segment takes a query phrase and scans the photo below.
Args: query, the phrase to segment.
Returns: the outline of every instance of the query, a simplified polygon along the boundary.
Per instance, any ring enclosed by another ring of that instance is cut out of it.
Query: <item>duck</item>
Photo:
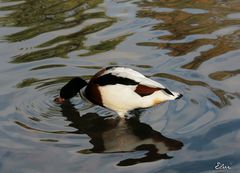
[[[177,92],[173,92],[161,84],[128,67],[116,66],[110,66],[102,69],[95,74],[88,82],[83,79],[79,77],[75,77],[72,79],[60,89],[59,97],[55,99],[59,104],[63,104],[65,101],[70,99],[75,96],[79,93],[85,98],[92,103],[109,109],[115,111],[121,118],[126,116],[127,112],[135,109],[144,108],[148,108],[159,104],[167,101],[180,99],[183,95]]]

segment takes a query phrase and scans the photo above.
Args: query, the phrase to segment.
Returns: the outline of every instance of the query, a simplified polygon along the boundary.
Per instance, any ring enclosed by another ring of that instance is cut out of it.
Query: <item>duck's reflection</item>
[[[74,133],[87,134],[91,138],[90,142],[94,147],[90,149],[85,149],[78,152],[86,154],[93,153],[113,153],[132,152],[142,150],[147,151],[142,158],[131,158],[123,160],[118,163],[119,166],[126,166],[133,165],[139,163],[146,162],[150,162],[162,159],[168,159],[173,158],[167,154],[170,150],[171,151],[182,149],[183,143],[179,141],[165,137],[160,133],[154,130],[148,125],[140,122],[138,116],[135,116],[129,119],[114,119],[102,117],[95,113],[88,113],[80,117],[79,111],[75,109],[71,103],[67,102],[62,105],[62,115],[72,122],[68,125],[77,129]]]

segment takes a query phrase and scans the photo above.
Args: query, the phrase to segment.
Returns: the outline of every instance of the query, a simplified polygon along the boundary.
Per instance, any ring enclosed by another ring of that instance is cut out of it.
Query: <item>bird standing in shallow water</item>
[[[67,99],[74,97],[80,90],[86,86],[83,92],[84,97],[86,97],[89,101],[93,103],[110,109],[118,113],[119,117],[123,117],[128,111],[139,108],[147,108],[161,103],[170,100],[180,99],[183,95],[169,90],[161,84],[146,77],[140,73],[130,68],[122,67],[111,66],[103,69],[96,73],[91,79],[88,84],[85,80],[78,77],[74,78],[65,85],[60,91],[60,97],[55,100],[59,103],[63,103]]]

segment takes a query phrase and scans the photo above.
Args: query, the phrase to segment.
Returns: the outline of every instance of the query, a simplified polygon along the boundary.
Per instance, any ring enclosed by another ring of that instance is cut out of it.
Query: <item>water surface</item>
[[[23,1],[13,0],[0,0],[0,123],[0,172],[8,173],[16,172],[20,173],[41,172],[96,172],[100,173],[113,172],[141,172],[148,173],[169,172],[180,173],[217,172],[214,168],[218,161],[232,168],[226,172],[238,172],[240,168],[240,130],[240,92],[239,88],[240,58],[240,4],[239,0],[226,1],[222,0],[197,0],[193,1],[161,0],[134,0],[130,1],[116,0],[94,0],[88,1],[64,0],[27,0]],[[77,97],[61,106],[53,102],[53,98],[57,96],[60,88],[70,79],[75,76],[79,76],[87,80],[101,68],[110,65],[117,65],[130,67],[167,86],[172,90],[183,93],[184,97],[176,102],[170,102],[145,110],[139,110],[131,112],[132,117],[126,120],[117,119],[114,112],[105,109],[88,103]]]

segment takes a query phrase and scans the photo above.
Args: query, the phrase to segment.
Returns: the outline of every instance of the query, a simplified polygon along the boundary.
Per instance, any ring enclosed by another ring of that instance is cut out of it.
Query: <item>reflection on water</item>
[[[216,162],[231,164],[232,169],[228,172],[239,172],[240,168],[239,157],[239,129],[238,125],[240,112],[239,70],[240,36],[240,0],[197,0],[193,1],[165,0],[93,0],[89,1],[77,0],[27,0],[23,1],[15,0],[0,0],[0,123],[0,172],[17,172],[21,173],[32,172],[97,172],[142,172],[146,173],[165,172],[212,172]],[[78,95],[67,104],[60,106],[52,101],[57,96],[61,87],[72,77],[79,76],[87,80],[101,68],[110,65],[122,65],[130,67],[167,86],[171,89],[183,93],[184,97],[176,102],[165,103],[156,107],[139,112],[134,112],[133,117],[127,120],[121,120],[110,118],[116,114],[104,108],[84,102]]]
[[[230,71],[222,71],[216,72],[209,74],[209,77],[215,80],[221,80],[219,81],[223,80],[228,79],[228,78],[236,76],[238,74],[240,74],[240,69],[236,70]]]
[[[67,118],[67,120],[72,122],[68,125],[77,129],[79,129],[73,133],[83,134],[87,134],[91,138],[90,142],[93,146],[93,148],[89,149],[80,150],[79,153],[87,154],[92,153],[119,153],[123,152],[144,151],[148,151],[143,157],[137,158],[131,158],[124,160],[120,161],[117,165],[122,166],[127,166],[137,164],[144,162],[149,162],[164,159],[168,159],[173,158],[166,153],[171,151],[178,150],[183,146],[182,142],[172,139],[168,138],[164,136],[160,133],[154,130],[148,125],[140,122],[139,117],[134,117],[126,120],[124,119],[120,119],[108,118],[102,117],[95,113],[88,113],[81,116],[71,103],[65,103],[62,107],[62,112],[63,116]]]
[[[208,98],[212,103],[220,108],[225,106],[230,105],[230,101],[231,97],[229,98],[226,96],[227,94],[226,92],[220,89],[216,88],[214,88],[210,86],[206,83],[201,81],[191,81],[186,79],[180,78],[180,77],[169,74],[160,73],[153,76],[155,76],[163,78],[174,79],[172,80],[178,81],[184,83],[188,85],[198,86],[202,86],[208,88],[218,97],[220,101],[214,101],[210,98]],[[230,91],[228,94],[231,94]]]
[[[201,64],[210,59],[230,51],[239,49],[240,45],[239,38],[240,38],[239,25],[240,23],[239,18],[233,19],[223,17],[234,12],[239,12],[240,8],[239,1],[224,1],[224,5],[221,1],[218,2],[201,0],[197,1],[189,2],[174,0],[170,2],[166,1],[155,1],[151,2],[147,1],[141,2],[140,5],[147,9],[140,10],[138,13],[138,17],[150,17],[161,21],[160,23],[154,26],[153,30],[166,30],[170,33],[167,35],[161,36],[154,42],[141,42],[137,44],[141,46],[152,46],[170,50],[169,54],[174,57],[178,56],[182,56],[199,48],[205,45],[211,46],[195,57],[192,61],[182,66],[182,68],[191,69],[197,69]],[[163,10],[167,8],[167,11]]]
[[[93,55],[94,54],[104,52],[115,48],[115,46],[122,42],[128,35],[118,36],[118,37],[103,41],[96,45],[90,46],[85,46],[84,43],[87,35],[104,29],[112,25],[115,20],[106,16],[101,9],[90,11],[103,1],[99,0],[89,1],[80,1],[80,2],[73,0],[64,2],[43,0],[41,1],[31,1],[15,5],[4,7],[0,9],[4,11],[15,10],[9,16],[1,18],[0,23],[9,26],[16,26],[20,27],[29,26],[29,28],[19,32],[6,36],[6,39],[13,42],[22,41],[33,38],[39,35],[41,41],[43,38],[43,43],[35,46],[35,50],[25,54],[14,57],[12,61],[14,63],[28,62],[57,57],[65,58],[69,52],[84,50],[88,52],[81,54],[81,56]],[[57,34],[50,31],[60,31]],[[50,32],[45,36],[45,32]],[[47,41],[45,41],[44,37],[47,37]],[[75,28],[74,30],[67,28]],[[34,11],[34,14],[30,13]]]
[[[6,6],[1,8],[1,11],[14,11],[6,17],[1,18],[1,23],[8,26],[29,27],[29,28],[11,35],[7,36],[7,39],[14,42],[16,41],[20,41],[32,38],[38,35],[46,32],[58,30],[66,28],[69,28],[77,26],[85,21],[85,20],[95,18],[106,18],[104,12],[100,10],[92,11],[94,12],[87,13],[87,11],[95,8],[98,4],[102,2],[101,0],[86,1],[77,1],[73,0],[67,1],[61,1],[53,0],[55,1],[46,0],[34,1],[29,0],[25,1],[22,1],[22,3],[17,3],[16,5],[12,5]]]

